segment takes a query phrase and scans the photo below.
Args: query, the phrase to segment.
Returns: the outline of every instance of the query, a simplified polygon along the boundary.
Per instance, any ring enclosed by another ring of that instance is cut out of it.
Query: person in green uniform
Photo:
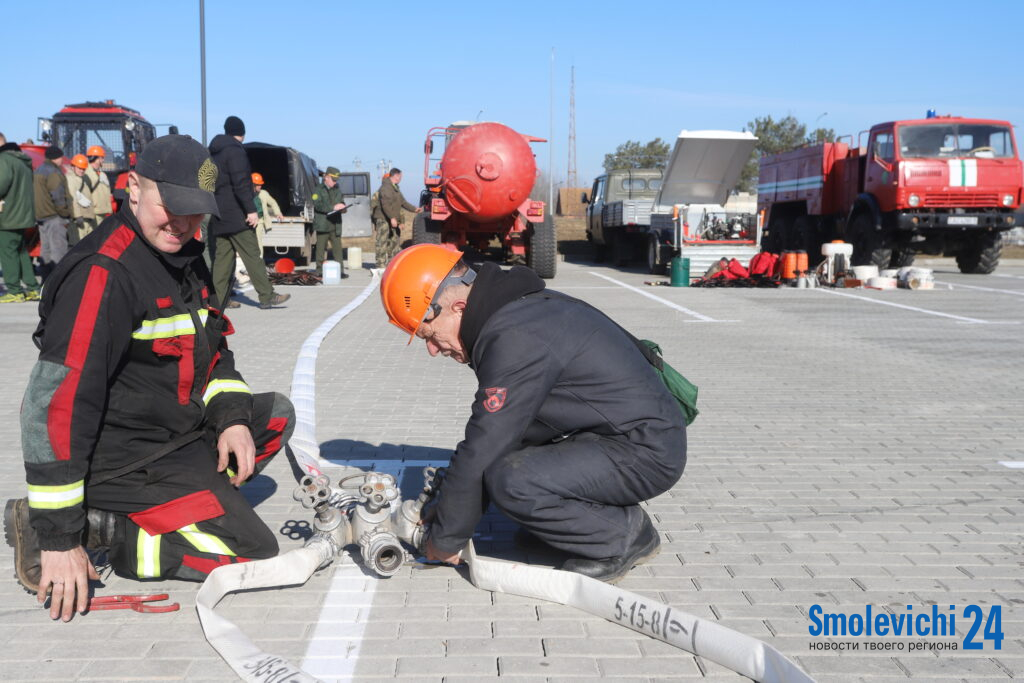
[[[399,168],[392,168],[384,179],[377,193],[378,197],[377,205],[373,209],[372,218],[374,222],[376,268],[384,269],[399,250],[402,219],[402,209],[414,213],[420,213],[424,209],[412,205],[404,198],[398,185],[403,177]]]
[[[317,272],[322,272],[323,264],[325,260],[329,242],[334,259],[342,264],[342,278],[347,277],[343,266],[341,237],[342,231],[342,212],[348,207],[342,200],[342,194],[337,182],[341,172],[336,167],[330,166],[326,171],[321,182],[316,188],[312,197],[315,214],[313,226],[317,236],[316,243],[316,252]]]

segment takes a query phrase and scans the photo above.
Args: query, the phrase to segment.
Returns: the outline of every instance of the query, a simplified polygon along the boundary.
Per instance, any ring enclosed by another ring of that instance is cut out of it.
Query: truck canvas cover
[[[757,138],[751,132],[722,131],[716,130],[694,131],[683,130],[677,138],[664,174],[661,188],[655,203],[655,211],[669,213],[675,204],[724,204],[730,191],[735,185],[757,142]]]

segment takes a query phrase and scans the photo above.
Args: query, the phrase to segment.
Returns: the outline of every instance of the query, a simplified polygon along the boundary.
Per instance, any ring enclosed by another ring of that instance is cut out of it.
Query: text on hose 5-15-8
[[[956,636],[957,607],[950,604],[948,610],[941,610],[937,604],[916,613],[912,605],[907,605],[904,613],[893,613],[883,610],[874,610],[872,605],[866,605],[863,614],[858,612],[850,614],[825,612],[820,605],[814,604],[808,614],[811,624],[807,630],[813,636],[946,636]],[[1001,627],[1001,606],[996,605],[988,608],[987,619],[984,609],[977,605],[967,605],[960,615],[970,626],[961,646],[966,650],[983,650],[984,641],[992,641],[995,650],[1001,650],[1001,643],[1004,637]]]

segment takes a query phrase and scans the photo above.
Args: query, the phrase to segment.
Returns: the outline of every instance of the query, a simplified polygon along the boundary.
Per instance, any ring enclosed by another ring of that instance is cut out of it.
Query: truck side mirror
[[[584,204],[588,204],[589,202],[588,196],[586,192],[581,193],[581,202]]]
[[[425,145],[425,153],[428,155],[433,153],[433,140],[428,140]]]

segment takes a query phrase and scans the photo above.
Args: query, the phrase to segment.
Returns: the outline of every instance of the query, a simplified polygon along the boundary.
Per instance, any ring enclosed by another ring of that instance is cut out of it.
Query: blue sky
[[[206,0],[208,136],[221,132],[224,118],[232,113],[246,120],[248,140],[290,145],[312,156],[319,164],[351,169],[356,158],[369,170],[383,157],[407,171],[403,186],[410,198],[422,184],[422,146],[427,129],[461,119],[499,120],[524,133],[548,138],[551,49],[555,48],[553,165],[556,181],[566,179],[570,66],[575,66],[577,166],[581,185],[600,173],[604,154],[626,140],[673,139],[681,129],[742,129],[754,116],[792,116],[853,135],[879,121],[922,117],[927,110],[1024,122],[1019,36],[1024,10],[1021,0],[957,2],[746,2],[517,2],[485,3],[246,1]],[[201,138],[198,18],[198,0],[130,3],[113,14],[90,2],[51,0],[44,4],[4,2],[0,63],[4,82],[0,129],[13,141],[36,136],[36,117],[50,115],[67,103],[110,98],[138,109],[153,123],[175,122],[183,132]],[[81,27],[41,47],[36,38],[45,26]],[[548,145],[535,145],[540,167],[548,168]],[[131,25],[138,29],[133,37],[120,34]]]

